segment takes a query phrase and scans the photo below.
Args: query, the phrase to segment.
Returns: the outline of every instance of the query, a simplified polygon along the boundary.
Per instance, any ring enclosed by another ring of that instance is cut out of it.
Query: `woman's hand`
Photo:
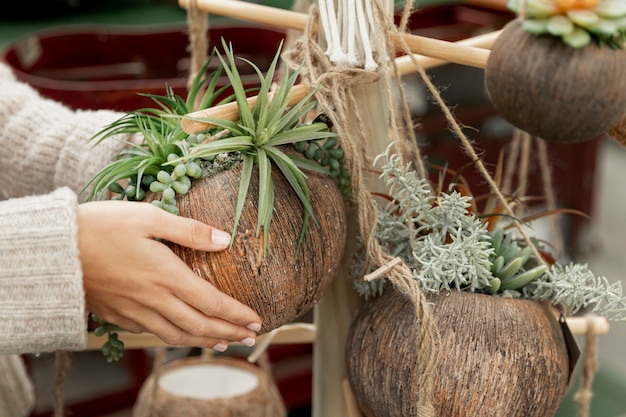
[[[222,351],[226,349],[229,341],[240,341],[249,346],[255,343],[256,333],[261,327],[261,319],[253,310],[218,290],[212,285],[195,274],[164,244],[154,239],[159,238],[198,250],[217,251],[227,248],[231,235],[194,220],[173,215],[148,203],[117,201],[102,201],[78,205],[78,242],[83,273],[87,308],[101,319],[134,333],[151,332],[168,344],[211,348]]]

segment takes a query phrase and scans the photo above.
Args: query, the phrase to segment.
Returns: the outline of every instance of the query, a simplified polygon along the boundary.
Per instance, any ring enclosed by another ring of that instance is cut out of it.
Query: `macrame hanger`
[[[375,71],[378,66],[374,56],[376,49],[371,40],[372,36],[372,29],[375,25],[371,0],[339,0],[335,6],[335,0],[319,0],[319,16],[320,22],[326,36],[327,46],[326,52],[331,62],[340,67],[362,67],[369,71]]]

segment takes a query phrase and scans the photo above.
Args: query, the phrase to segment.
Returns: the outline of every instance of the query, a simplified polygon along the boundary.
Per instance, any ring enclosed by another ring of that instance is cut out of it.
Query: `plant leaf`
[[[235,238],[243,208],[247,195],[252,174],[253,162],[253,156],[246,154],[242,154],[243,160],[240,178],[240,182],[237,200],[233,230],[231,240],[231,245]]]

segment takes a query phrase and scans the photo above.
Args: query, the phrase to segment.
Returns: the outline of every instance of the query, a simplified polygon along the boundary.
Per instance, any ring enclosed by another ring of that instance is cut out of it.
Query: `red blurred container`
[[[74,109],[112,109],[122,111],[130,111],[145,107],[154,107],[154,102],[137,94],[144,93],[163,95],[167,85],[177,94],[185,98],[190,59],[188,48],[189,39],[186,25],[162,28],[130,28],[126,26],[91,25],[59,27],[30,34],[12,43],[4,50],[2,58],[14,71],[18,79],[30,84],[45,96],[66,104]],[[253,26],[228,24],[209,28],[210,49],[216,46],[221,50],[221,38],[232,44],[235,54],[247,58],[263,70],[268,67],[285,35],[284,31]],[[248,64],[242,62],[241,71],[246,86],[246,72],[252,81],[258,77]]]

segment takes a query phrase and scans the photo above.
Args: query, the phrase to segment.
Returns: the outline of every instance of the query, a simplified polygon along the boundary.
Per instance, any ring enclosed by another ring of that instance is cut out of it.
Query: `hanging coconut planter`
[[[174,416],[197,417],[277,417],[286,416],[286,411],[276,385],[267,371],[242,359],[231,357],[217,357],[211,358],[195,357],[176,360],[163,366],[157,374],[152,374],[143,384],[133,410],[133,417],[169,417]]]
[[[485,417],[500,416],[523,417],[549,417],[555,414],[567,387],[569,375],[568,350],[561,330],[551,307],[544,303],[530,300],[508,299],[487,295],[453,291],[430,295],[428,299],[442,341],[438,348],[441,360],[433,377],[433,404],[437,416],[456,417]],[[368,417],[407,417],[416,415],[416,400],[420,387],[416,384],[419,359],[417,354],[420,343],[417,339],[419,320],[414,314],[412,301],[395,290],[364,304],[355,319],[348,334],[346,360],[350,383],[362,412]]]
[[[299,244],[303,226],[302,205],[287,180],[277,168],[271,170],[274,187],[274,214],[268,235],[270,242],[264,242],[264,234],[256,235],[258,212],[259,179],[257,174],[251,177],[247,198],[232,245],[229,249],[219,252],[198,251],[170,243],[172,249],[192,270],[222,291],[252,308],[263,320],[262,333],[270,331],[303,315],[316,304],[329,287],[341,261],[346,238],[345,217],[342,195],[330,177],[314,173],[307,174],[307,182],[311,195],[311,206],[318,225],[310,223],[307,237]],[[195,219],[223,230],[232,230],[241,174],[241,165],[194,182],[188,193],[177,197],[179,215]],[[160,194],[148,194],[145,201],[160,198]]]
[[[593,41],[580,48],[575,48],[563,42],[561,38],[549,35],[535,35],[524,29],[521,19],[516,19],[506,25],[494,44],[485,69],[486,85],[494,107],[503,118],[518,128],[548,141],[571,143],[590,140],[606,133],[626,115],[626,50],[600,46]]]
[[[280,49],[266,73],[251,63],[261,85],[252,108],[232,50],[224,43],[224,56],[215,51],[211,59],[219,59],[218,69],[211,74],[200,73],[195,79],[186,100],[176,96],[151,96],[159,107],[130,113],[105,128],[97,137],[103,139],[122,133],[140,133],[145,139],[141,146],[131,148],[118,159],[100,171],[92,181],[91,198],[108,190],[118,199],[149,202],[167,211],[231,232],[231,247],[219,252],[203,252],[165,242],[200,278],[255,310],[263,321],[262,334],[294,320],[309,311],[328,289],[342,260],[346,237],[344,199],[350,192],[349,174],[344,166],[345,159],[338,139],[321,116],[309,122],[308,116],[314,112],[317,104],[312,98],[314,91],[295,101],[292,90],[298,78],[298,72],[285,69],[280,84],[273,84]],[[228,76],[237,107],[236,120],[221,118],[200,121],[208,127],[190,134],[183,130],[180,120],[190,114],[198,101],[201,108],[208,108],[223,92],[217,82],[224,72]],[[103,327],[101,334],[108,332],[114,349],[105,351],[110,360],[117,360],[121,355],[120,343],[111,331]]]

